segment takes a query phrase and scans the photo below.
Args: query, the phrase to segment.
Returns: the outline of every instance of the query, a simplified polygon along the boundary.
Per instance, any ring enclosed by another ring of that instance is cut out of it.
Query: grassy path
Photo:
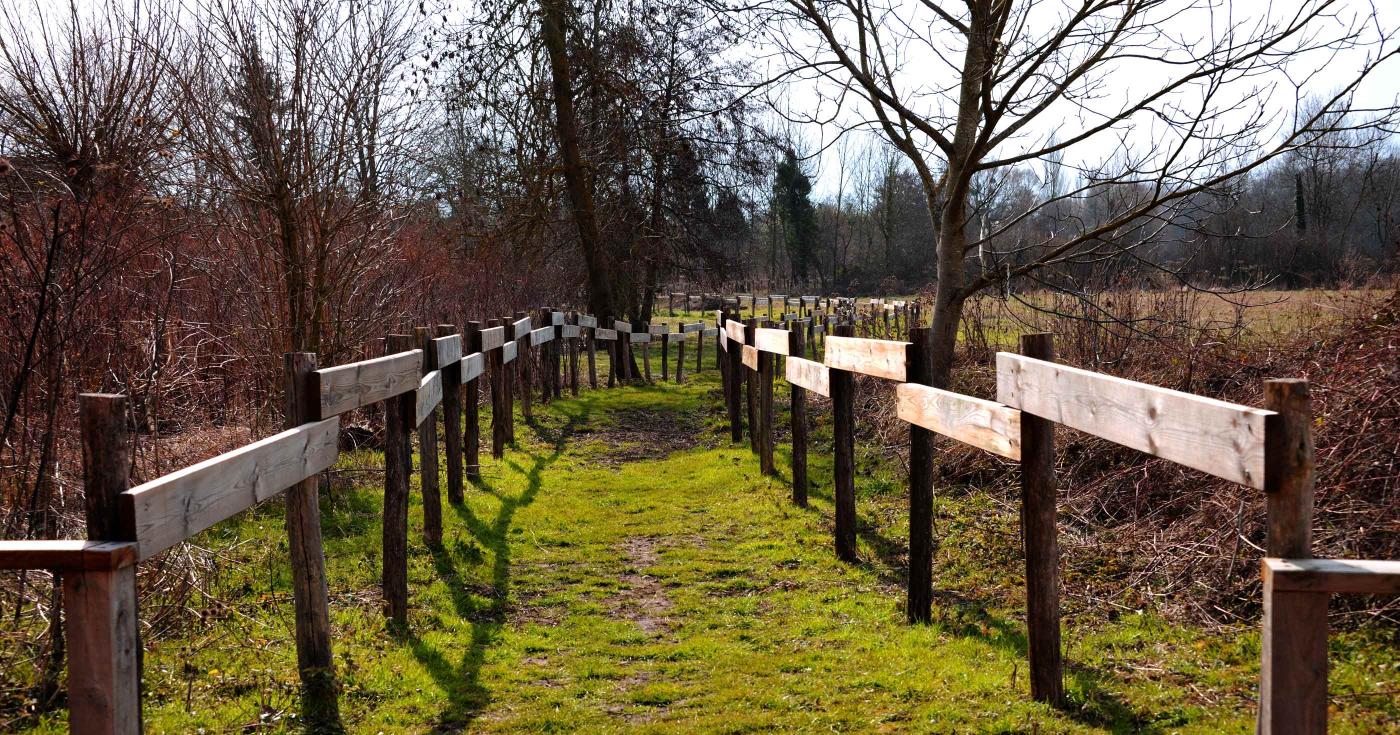
[[[1060,712],[1028,702],[1014,541],[1015,515],[972,497],[940,498],[940,531],[949,534],[940,553],[938,625],[907,627],[901,608],[902,495],[896,479],[873,467],[861,481],[862,565],[840,565],[830,551],[829,467],[816,466],[812,508],[791,506],[785,481],[762,478],[747,447],[730,447],[720,424],[714,372],[688,385],[592,391],[537,411],[537,422],[517,428],[522,445],[484,468],[485,479],[463,507],[448,510],[442,551],[411,545],[411,633],[386,631],[378,610],[378,475],[379,455],[367,453],[342,460],[343,481],[323,493],[343,716],[350,732],[736,732],[781,730],[859,732],[1248,732],[1258,649],[1250,631],[1205,634],[1141,614],[1081,627],[1072,613],[1066,623],[1072,705]],[[296,680],[290,635],[291,606],[279,507],[274,503],[201,536],[214,583],[179,620],[199,619],[156,636],[147,657],[147,722],[150,732],[281,731],[295,729]],[[1393,658],[1372,645],[1344,654],[1333,687],[1394,687]],[[1353,719],[1346,705],[1334,719],[1334,732],[1382,730],[1374,698]]]

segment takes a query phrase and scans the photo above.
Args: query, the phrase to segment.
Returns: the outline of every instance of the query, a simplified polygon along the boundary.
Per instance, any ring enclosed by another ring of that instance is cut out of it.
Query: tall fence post
[[[1063,701],[1063,684],[1060,636],[1059,586],[1054,429],[1053,421],[1022,412],[1021,417],[1021,447],[1022,532],[1024,537],[1027,601],[1028,650],[1032,699],[1054,705]],[[1020,352],[1028,357],[1046,361],[1054,361],[1053,335],[1046,333],[1022,335]]]
[[[834,471],[834,488],[835,522],[834,539],[837,558],[851,563],[857,560],[854,473],[854,375],[848,371],[831,369],[829,373],[829,383],[833,407],[835,464]],[[850,337],[854,335],[854,326],[847,324],[837,327],[837,335]]]
[[[463,502],[462,406],[461,399],[461,363],[460,357],[450,365],[439,365],[443,389],[442,407],[444,430],[444,452],[446,459],[447,493],[448,501],[455,505]],[[448,337],[457,333],[455,325],[439,324],[436,331],[438,337]]]
[[[703,317],[702,320],[702,329],[696,333],[697,335],[695,366],[694,372],[698,374],[703,370],[703,357],[705,338],[703,324]]]
[[[806,412],[806,390],[792,382],[790,400],[792,448],[792,501],[800,507],[806,507],[808,500],[807,453],[808,433],[808,424]],[[802,356],[804,348],[804,336],[800,327],[791,331],[789,335],[789,356]]]
[[[505,372],[502,348],[497,348],[486,353],[486,360],[489,368],[492,415],[492,456],[498,460],[504,456],[504,447],[508,440],[507,421],[508,412],[506,387],[509,379]],[[488,320],[488,328],[493,329],[500,325],[500,319]]]
[[[510,337],[515,340],[517,347],[516,363],[514,372],[520,384],[521,415],[528,422],[533,416],[532,392],[534,388],[533,364],[535,351],[531,346],[532,339],[528,329],[523,338],[515,333],[514,322],[527,317],[526,312],[516,311],[510,327],[511,333]],[[541,375],[542,402],[547,402],[548,394],[548,383]],[[536,326],[534,316],[529,314],[531,330]]]
[[[759,398],[760,436],[760,464],[762,474],[775,475],[773,421],[773,400],[775,361],[775,354],[761,350],[758,354],[758,378],[760,386]],[[773,322],[769,321],[765,325],[772,328]]]
[[[742,441],[744,426],[741,405],[744,384],[742,358],[742,346],[729,340],[725,357],[727,384],[727,397],[731,434],[731,441],[737,443]],[[728,312],[723,320],[721,331],[725,329],[729,321],[736,321],[732,312]]]
[[[312,476],[290,487],[286,494],[285,520],[292,571],[297,659],[302,688],[302,719],[312,731],[338,728],[340,724],[336,678],[332,651],[328,593],[319,504],[319,476]],[[287,353],[284,358],[286,408],[285,426],[290,429],[320,417],[319,398],[311,382],[318,362],[314,353]]]
[[[671,380],[670,374],[669,353],[669,327],[667,327],[667,332],[655,336],[661,336],[661,381],[666,382]]]
[[[743,349],[741,348],[740,374],[742,378],[739,382],[745,385],[746,415],[749,431],[750,449],[757,455],[761,449],[761,430],[758,405],[759,401],[758,371],[747,367],[742,362]],[[745,345],[754,346],[756,342],[757,318],[751,318],[745,321]]]
[[[649,322],[643,322],[641,326],[644,334],[647,336],[647,341],[642,342],[642,349],[644,372],[644,379],[646,383],[652,383],[652,376],[650,356],[651,340],[651,331]]]
[[[596,364],[596,342],[594,338],[594,328],[590,328],[586,336],[586,350],[589,382],[591,389],[596,390],[598,387]]]
[[[480,481],[480,461],[479,390],[482,377],[479,375],[465,384],[463,394],[464,417],[463,435],[464,473],[469,481]],[[481,344],[481,323],[477,321],[467,321],[464,335],[463,350],[464,356],[480,352]]]
[[[1328,661],[1328,593],[1265,590],[1258,731],[1263,734],[1296,733],[1307,735],[1326,732]],[[1265,488],[1268,526],[1266,548],[1268,557],[1311,559],[1312,519],[1314,500],[1314,452],[1309,384],[1302,380],[1270,380],[1265,382],[1265,407],[1276,414],[1265,419]]]
[[[933,486],[933,464],[934,437],[932,432],[914,423],[909,423],[910,437],[909,474],[909,578],[907,596],[907,618],[910,623],[927,623],[931,621],[932,573],[935,542],[933,524],[934,501]],[[931,329],[917,328],[910,331],[910,344],[907,350],[906,380],[910,383],[933,385],[933,370],[931,348]]]
[[[135,735],[142,731],[141,699],[141,644],[139,639],[136,570],[135,564],[108,570],[69,571],[62,578],[67,649],[69,721],[71,732],[105,735]],[[86,520],[89,540],[135,541],[134,531],[118,511],[118,497],[127,489],[130,458],[126,395],[89,393],[79,396]]]
[[[677,325],[677,332],[680,336],[678,340],[678,348],[676,361],[675,382],[682,385],[684,381],[684,374],[685,350],[687,339],[687,335],[684,331],[683,325]]]
[[[507,443],[514,444],[516,439],[514,415],[516,398],[515,393],[521,356],[519,346],[517,341],[515,360],[511,363],[503,363],[503,380],[504,412],[503,416]],[[501,320],[506,331],[505,342],[515,341],[513,331],[513,321],[510,317],[506,317]]]
[[[416,408],[416,390],[386,399],[385,460],[385,494],[383,508],[382,549],[382,582],[385,614],[393,624],[404,627],[407,623],[407,527],[409,484],[412,463],[411,444]],[[386,338],[386,354],[394,354],[415,349],[415,339],[410,335],[395,334]]]
[[[579,393],[579,367],[578,362],[580,337],[569,337],[568,342],[569,383],[571,396],[577,397]],[[571,311],[566,322],[570,325],[578,326],[578,311]]]
[[[442,546],[442,515],[437,426],[437,408],[434,407],[417,427],[419,447],[420,490],[423,504],[424,539],[427,545],[434,548]],[[415,335],[423,354],[422,373],[425,377],[437,369],[436,349],[433,340],[435,331],[427,327],[415,328]],[[417,408],[415,403],[414,410],[416,419]]]

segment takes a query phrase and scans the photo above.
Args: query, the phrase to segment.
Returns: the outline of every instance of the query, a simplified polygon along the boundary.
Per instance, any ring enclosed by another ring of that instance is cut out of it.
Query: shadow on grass
[[[468,504],[452,506],[474,540],[493,555],[492,584],[488,595],[474,595],[458,569],[458,561],[446,549],[430,550],[437,575],[448,587],[456,613],[471,624],[472,636],[455,664],[450,655],[462,646],[454,646],[452,651],[441,650],[410,631],[403,636],[414,656],[426,669],[449,699],[433,732],[457,732],[467,728],[491,701],[490,691],[481,683],[480,674],[487,650],[497,639],[508,615],[511,578],[510,527],[517,510],[533,503],[542,486],[542,472],[562,455],[567,440],[577,426],[589,417],[587,403],[580,403],[582,410],[572,414],[560,426],[546,427],[535,419],[526,423],[547,446],[544,451],[524,450],[511,453],[521,455],[528,466],[509,455],[501,461],[504,466],[524,476],[527,484],[518,495],[506,495],[484,479],[473,482],[475,488],[498,498],[500,505],[494,518],[484,519],[476,515]]]

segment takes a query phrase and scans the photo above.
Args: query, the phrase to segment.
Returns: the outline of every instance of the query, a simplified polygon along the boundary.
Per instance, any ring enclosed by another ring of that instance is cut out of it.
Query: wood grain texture
[[[997,400],[1009,406],[1164,459],[1258,489],[1264,488],[1264,428],[1269,412],[1013,354],[997,354]]]
[[[108,571],[137,563],[137,545],[131,542],[78,540],[0,540],[0,570],[41,569],[64,571]]]
[[[461,359],[462,355],[462,338],[458,333],[434,338],[433,343],[436,349],[436,365],[440,367],[448,365]]]
[[[442,401],[443,389],[440,370],[435,370],[422,377],[417,391],[415,417],[415,426],[423,424]]]
[[[1327,731],[1328,705],[1328,593],[1277,590],[1266,580],[1263,595],[1264,611],[1261,638],[1261,661],[1259,707],[1256,732],[1262,735],[1324,735]]]
[[[908,342],[836,336],[832,336],[826,341],[824,363],[831,368],[899,381],[905,381]]]
[[[1270,557],[1262,561],[1263,580],[1277,591],[1322,592],[1348,594],[1369,594],[1392,595],[1400,594],[1400,560],[1320,559],[1281,559]]]
[[[668,344],[681,343],[683,345],[688,336],[686,333],[678,332],[673,332],[664,334],[665,342]]]
[[[755,347],[748,345],[743,345],[742,350],[742,364],[752,370],[758,370],[758,358],[759,350]]]
[[[461,359],[461,377],[460,379],[463,384],[477,379],[484,373],[486,361],[484,355],[480,352],[475,352],[466,356]]]
[[[74,572],[63,577],[65,623],[68,651],[68,699],[70,732],[85,735],[139,735],[142,731],[140,693],[141,671],[141,648],[137,623],[139,614],[135,566],[129,565],[114,570]]]
[[[900,419],[942,435],[1013,460],[1020,460],[1020,411],[995,402],[964,395],[919,384],[907,383],[897,386],[897,413]]]
[[[565,313],[561,311],[551,311],[549,315],[550,317],[550,326],[563,326],[566,322]]]
[[[209,527],[283,491],[292,485],[332,466],[338,458],[338,417],[304,424],[133,488],[122,496],[123,512],[136,530],[139,558],[143,560],[192,536]]]
[[[521,339],[527,337],[533,329],[533,320],[528,315],[517,319],[512,325],[511,333],[514,339]]]
[[[713,337],[719,334],[720,330],[716,327],[709,327],[704,329],[701,333],[702,337],[706,338]]]
[[[561,336],[566,339],[573,338],[578,338],[582,336],[582,331],[580,326],[575,324],[566,324],[562,326]]]
[[[821,363],[798,357],[789,357],[786,362],[786,379],[792,384],[826,397],[830,397],[830,389],[829,368]]]
[[[496,326],[481,330],[481,352],[489,352],[502,347],[505,342],[505,328],[501,326]]]
[[[628,322],[620,320],[615,320],[613,326],[614,330],[621,333],[630,333],[632,330],[632,325]]]
[[[618,333],[616,330],[603,328],[595,328],[593,336],[594,340],[613,341],[617,339]]]
[[[649,334],[656,335],[664,334],[669,332],[669,326],[664,324],[650,324],[647,330]]]
[[[745,336],[745,329],[742,322],[735,320],[730,320],[724,324],[727,339],[737,344],[742,345],[746,343]]]
[[[630,334],[629,341],[631,343],[648,343],[652,341],[652,334],[647,332],[635,332]]]
[[[589,315],[578,315],[578,326],[588,328],[597,328],[598,322],[596,317]]]
[[[314,373],[314,383],[319,399],[319,418],[328,418],[358,408],[372,404],[416,388],[421,376],[423,354],[420,349],[320,370]]]
[[[538,346],[551,341],[554,339],[554,326],[548,326],[533,330],[530,334],[530,346]]]
[[[696,323],[685,324],[681,325],[680,330],[683,333],[687,334],[704,330],[705,326],[705,322],[694,322]]]
[[[784,329],[768,328],[756,328],[755,333],[755,347],[762,352],[781,355],[787,355],[790,341],[789,331]]]
[[[508,364],[514,361],[518,355],[518,343],[513,341],[502,344],[501,351],[503,364]]]

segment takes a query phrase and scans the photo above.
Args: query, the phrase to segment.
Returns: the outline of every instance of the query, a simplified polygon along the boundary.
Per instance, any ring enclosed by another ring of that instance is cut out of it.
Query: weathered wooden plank
[[[694,322],[696,323],[685,324],[681,325],[681,332],[687,334],[704,330],[705,326],[705,322]]]
[[[440,370],[435,370],[422,377],[416,395],[415,426],[423,424],[441,402],[443,395],[443,389]]]
[[[505,342],[505,327],[501,326],[497,326],[481,330],[481,352],[488,352],[502,347]]]
[[[461,382],[464,384],[480,377],[485,371],[486,362],[484,354],[480,352],[476,352],[462,358],[461,363]]]
[[[304,424],[143,484],[122,495],[122,509],[136,531],[140,559],[144,560],[255,504],[280,493],[292,485],[333,465],[338,457],[338,417]]]
[[[314,385],[319,398],[320,417],[325,418],[359,408],[414,389],[420,379],[423,354],[420,349],[320,370],[314,373]]]
[[[549,326],[533,330],[530,334],[530,345],[533,347],[552,341],[554,338],[554,327]]]
[[[682,332],[671,332],[664,335],[667,344],[676,343],[684,343],[688,335]]]
[[[511,341],[502,345],[502,360],[503,364],[508,364],[514,361],[518,354],[518,342]]]
[[[513,339],[521,339],[529,335],[533,328],[532,317],[526,316],[516,320],[512,325],[512,329]]]
[[[897,413],[900,419],[962,442],[1013,460],[1020,460],[1020,411],[995,402],[913,383],[897,385]]]
[[[758,370],[758,349],[749,345],[743,345],[742,350],[742,362],[744,366],[754,370]]]
[[[652,334],[645,332],[638,332],[634,333],[631,333],[629,341],[632,343],[648,343],[652,341]]]
[[[459,333],[435,338],[433,342],[436,348],[437,363],[435,363],[438,367],[449,365],[461,359],[462,355],[462,339]]]
[[[632,332],[632,325],[628,322],[620,320],[615,320],[613,329],[618,332],[623,333],[628,333]]]
[[[598,324],[597,318],[591,315],[578,315],[578,326],[588,328],[597,328]]]
[[[705,338],[714,337],[718,334],[720,330],[716,327],[706,327],[701,332],[701,336]]]
[[[755,333],[755,347],[760,351],[776,354],[787,355],[789,346],[790,336],[789,330],[770,328],[756,328]]]
[[[593,336],[595,340],[611,341],[617,339],[618,333],[616,330],[603,328],[595,328]]]
[[[1008,353],[997,354],[997,399],[1004,404],[1165,459],[1257,489],[1264,488],[1264,424],[1270,412]]]
[[[727,339],[741,345],[745,344],[745,328],[742,322],[735,320],[731,320],[725,323],[725,328]]]
[[[653,335],[656,335],[668,333],[670,329],[669,325],[661,324],[651,324],[648,328],[648,332]]]
[[[786,361],[786,379],[792,384],[826,397],[830,397],[829,369],[821,363],[798,357],[789,357]]]
[[[1400,560],[1322,559],[1289,559],[1265,558],[1262,564],[1265,583],[1272,581],[1273,590],[1281,591],[1320,592],[1351,594],[1376,594],[1391,595],[1400,594]]]
[[[565,313],[561,311],[550,311],[550,326],[561,326],[565,324]]]
[[[71,572],[63,577],[65,624],[68,652],[68,680],[69,732],[87,735],[139,735],[141,728],[140,682],[141,678],[140,643],[137,622],[139,614],[135,565],[129,565],[115,570]]]
[[[67,540],[0,540],[0,570],[43,569],[66,571],[108,571],[135,564],[137,560],[137,547],[135,543],[113,541]]]
[[[899,381],[905,381],[908,342],[861,338],[832,336],[826,341],[824,361],[827,367]]]
[[[562,324],[561,336],[566,339],[571,338],[578,338],[582,336],[582,332],[580,326],[575,324]]]

